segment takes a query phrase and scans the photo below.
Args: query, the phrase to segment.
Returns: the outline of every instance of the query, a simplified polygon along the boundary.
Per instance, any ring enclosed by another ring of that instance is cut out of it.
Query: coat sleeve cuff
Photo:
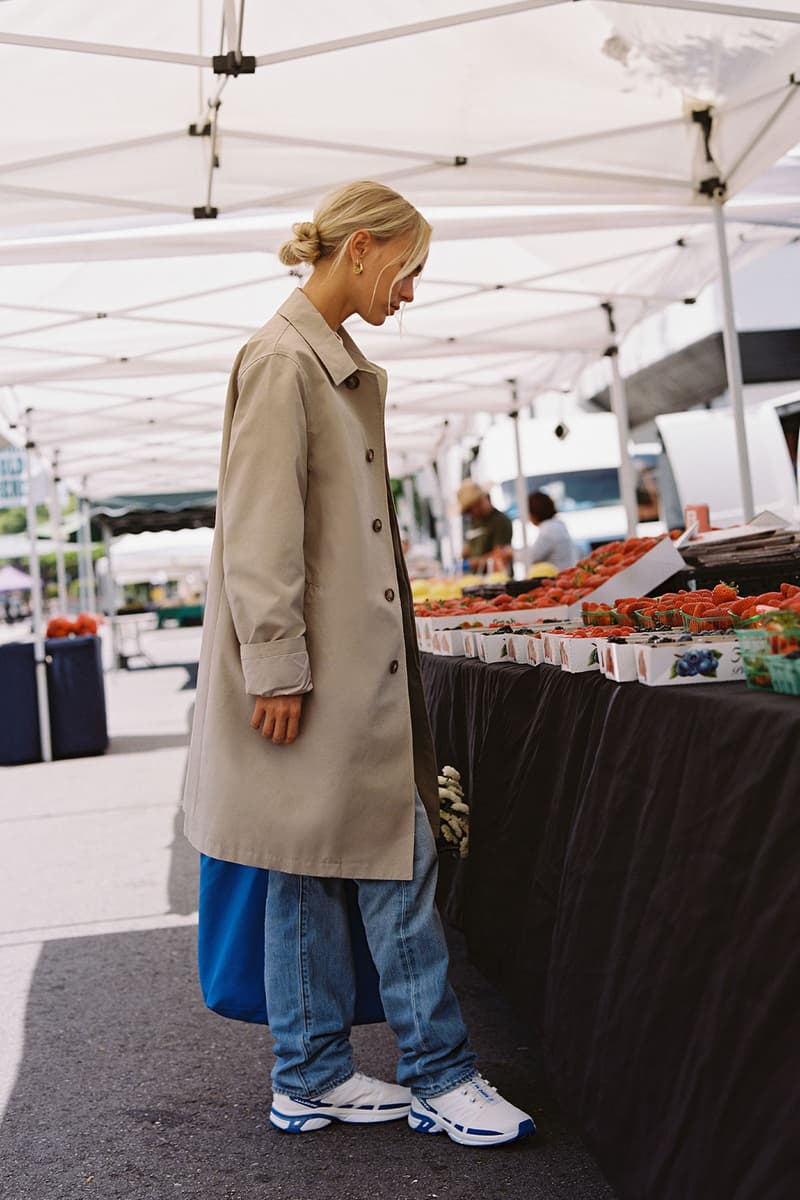
[[[306,693],[312,689],[310,665],[304,637],[259,643],[242,644],[240,648],[241,660],[247,695],[266,697]]]

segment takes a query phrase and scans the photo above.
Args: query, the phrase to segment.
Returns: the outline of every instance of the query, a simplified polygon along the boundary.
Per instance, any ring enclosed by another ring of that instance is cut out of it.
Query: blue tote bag
[[[212,1011],[229,1018],[268,1025],[264,975],[265,912],[269,877],[267,870],[232,863],[200,854],[198,961],[200,984],[205,1003]],[[379,989],[378,975],[369,950],[358,907],[355,884],[345,881],[356,977],[355,1024],[379,1023],[385,1020]]]

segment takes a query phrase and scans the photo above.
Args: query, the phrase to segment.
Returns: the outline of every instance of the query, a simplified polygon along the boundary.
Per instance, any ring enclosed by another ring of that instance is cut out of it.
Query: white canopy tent
[[[406,0],[402,25],[390,0],[351,0],[346,6],[246,5],[229,0],[142,0],[134,6],[96,5],[90,0],[21,0],[0,10],[0,70],[14,102],[14,120],[3,129],[8,158],[0,173],[0,229],[172,215],[177,219],[303,205],[340,181],[363,176],[394,182],[418,204],[565,203],[704,204],[717,179],[731,196],[766,169],[797,140],[800,14],[793,0],[620,0],[523,0],[500,4],[477,0]]]
[[[197,218],[301,207],[342,179],[368,175],[396,183],[420,205],[506,205],[512,223],[531,202],[660,205],[716,216],[717,253],[725,246],[719,207],[795,142],[800,86],[800,15],[793,4],[707,0],[479,3],[475,0],[409,0],[400,26],[387,0],[353,0],[345,9],[314,6],[314,43],[307,43],[308,11],[217,0],[144,1],[129,12],[80,0],[21,1],[0,12],[0,66],[15,97],[15,120],[3,130],[9,158],[0,170],[0,229],[16,261],[64,256],[65,240],[52,232],[81,232],[86,254],[118,254],[109,244],[109,227],[139,228],[138,235],[121,239],[127,254],[143,252],[142,225],[159,221],[161,254],[184,253],[205,235],[216,250],[243,232]],[[183,290],[152,300],[146,264],[126,274],[123,303],[92,301],[77,317],[54,275],[47,302],[26,304],[8,281],[17,308],[6,307],[0,378],[21,387],[80,388],[99,423],[89,439],[74,426],[50,430],[88,482],[93,490],[103,465],[124,472],[126,413],[136,409],[137,469],[148,463],[161,488],[174,444],[153,431],[162,418],[144,413],[151,397],[167,395],[191,472],[208,472],[216,442],[189,418],[201,412],[253,320],[252,288],[217,256],[190,298]],[[509,277],[502,254],[488,276],[467,262],[461,274],[448,262],[426,309],[409,317],[402,345],[405,375],[396,379],[391,408],[410,449],[431,438],[441,411],[507,405],[507,378],[534,390],[565,379],[609,343],[610,325],[597,300],[613,302],[617,340],[646,309],[673,296],[650,247],[652,270],[627,272],[626,287],[611,290],[595,271],[581,286],[571,266]],[[251,284],[265,296],[264,277],[282,295],[286,277],[266,261]],[[731,320],[726,327],[734,406],[741,402]],[[398,343],[375,337],[364,348],[389,362]],[[567,269],[576,285],[546,292],[555,272]],[[748,487],[744,441],[739,449],[743,488]],[[54,406],[63,414],[70,405],[62,394]],[[135,375],[137,391],[117,391]],[[102,349],[93,326],[103,321]],[[518,237],[506,258],[519,258]]]
[[[208,488],[215,485],[221,412],[227,375],[238,348],[299,282],[270,251],[79,262],[66,261],[0,267],[0,295],[14,300],[0,305],[0,402],[10,425],[29,409],[34,439],[47,456],[58,450],[61,475],[87,495]],[[388,438],[394,469],[403,474],[433,457],[443,438],[454,437],[473,414],[519,410],[545,390],[571,387],[586,364],[603,356],[612,342],[608,305],[620,339],[642,318],[672,302],[690,303],[717,273],[712,225],[692,209],[678,225],[671,213],[649,211],[632,214],[641,224],[607,229],[608,213],[582,214],[584,224],[597,220],[601,228],[576,230],[579,214],[564,213],[558,234],[558,214],[528,212],[523,220],[495,217],[494,236],[485,236],[487,225],[464,210],[463,225],[451,212],[433,221],[446,232],[435,240],[416,302],[404,315],[400,332],[391,322],[381,330],[354,323],[354,334],[368,355],[389,367]],[[743,262],[797,237],[780,204],[742,207],[750,219],[730,222],[727,236],[733,262]],[[247,232],[248,239],[277,244],[286,233],[284,228]],[[66,240],[75,256],[82,242]],[[106,254],[112,254],[115,243],[106,237]],[[118,238],[125,256],[129,238]]]

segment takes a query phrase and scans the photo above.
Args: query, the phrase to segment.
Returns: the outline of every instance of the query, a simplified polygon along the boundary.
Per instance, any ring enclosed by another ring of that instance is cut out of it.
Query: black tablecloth
[[[800,1054],[798,922],[800,904],[800,701],[748,691],[741,683],[658,688],[609,683],[596,673],[574,676],[546,666],[531,668],[423,655],[423,675],[439,760],[461,769],[472,808],[470,857],[459,869],[449,900],[450,916],[459,916],[474,961],[542,1031],[548,1067],[557,1093],[623,1196],[641,1200],[790,1200],[800,1195]]]

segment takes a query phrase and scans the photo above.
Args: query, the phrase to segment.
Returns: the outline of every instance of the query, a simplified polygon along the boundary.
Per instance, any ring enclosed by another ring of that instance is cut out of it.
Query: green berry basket
[[[740,650],[747,686],[753,690],[774,691],[771,677],[767,667],[766,659],[770,652],[768,633],[762,624],[752,625],[753,620],[760,621],[760,618],[751,618],[750,627],[739,626],[735,631]]]
[[[800,657],[794,659],[788,655],[774,654],[769,654],[764,657],[767,668],[775,692],[789,695],[800,696]]]
[[[740,646],[743,665],[748,686],[757,690],[775,690],[767,662],[768,657],[784,658],[791,652],[800,648],[800,623],[795,612],[770,611],[751,618],[734,630]]]
[[[730,615],[706,617],[700,616],[695,616],[685,612],[681,612],[682,623],[685,630],[690,632],[705,633],[733,628],[733,622]]]
[[[621,623],[618,618],[619,616],[614,608],[590,608],[582,611],[582,618],[584,626],[592,626],[603,627]]]

